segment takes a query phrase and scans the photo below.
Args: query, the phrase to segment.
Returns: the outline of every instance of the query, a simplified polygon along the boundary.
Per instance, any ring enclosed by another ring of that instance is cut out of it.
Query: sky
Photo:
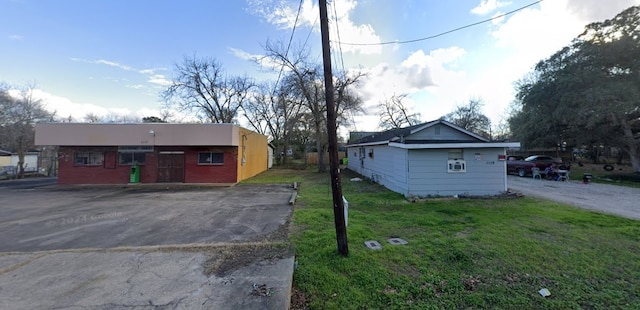
[[[169,84],[175,74],[173,68],[186,57],[216,58],[228,75],[248,76],[257,81],[277,80],[278,71],[252,60],[263,55],[266,41],[287,43],[292,36],[292,46],[308,48],[311,59],[321,63],[318,3],[314,0],[184,0],[180,1],[80,0],[0,0],[0,81],[16,87],[35,86],[34,95],[60,118],[81,122],[88,113],[98,115],[159,116],[164,104],[159,95]],[[640,4],[639,0],[532,0],[332,0],[329,5],[333,70],[360,71],[367,74],[356,90],[364,101],[365,114],[353,116],[354,124],[347,131],[379,131],[379,104],[393,95],[408,94],[405,104],[425,122],[437,119],[474,98],[484,101],[483,113],[496,125],[504,120],[515,95],[514,83],[530,72],[535,64],[567,45],[590,23],[611,18],[628,7]],[[501,15],[527,6],[512,14],[434,38],[410,43],[378,44],[421,39]],[[175,121],[188,120],[190,116],[173,111]]]

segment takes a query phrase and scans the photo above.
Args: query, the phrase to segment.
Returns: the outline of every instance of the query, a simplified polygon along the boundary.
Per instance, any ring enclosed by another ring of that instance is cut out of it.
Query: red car
[[[544,174],[545,169],[550,166],[554,163],[559,163],[563,162],[560,159],[545,155],[533,155],[528,157],[523,160],[520,160],[513,156],[509,156],[507,162],[507,174],[516,174],[521,177],[533,174],[532,173],[530,168],[537,167],[540,169],[540,173]]]

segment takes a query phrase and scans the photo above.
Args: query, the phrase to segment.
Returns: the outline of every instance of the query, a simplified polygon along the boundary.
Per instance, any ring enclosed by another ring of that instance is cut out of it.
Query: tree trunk
[[[629,155],[630,161],[631,164],[634,172],[636,173],[640,173],[640,145],[632,145],[627,149]]]
[[[623,132],[627,143],[629,156],[630,156],[630,161],[632,166],[635,173],[640,173],[640,140],[636,140],[636,139],[630,125],[623,121]]]
[[[326,172],[326,166],[324,160],[324,156],[322,139],[322,135],[321,124],[318,122],[315,123],[316,137],[316,146],[318,157],[318,173],[322,173]]]
[[[18,172],[16,176],[17,179],[22,179],[24,176],[24,168],[25,152],[22,139],[19,139],[17,153],[18,151]]]

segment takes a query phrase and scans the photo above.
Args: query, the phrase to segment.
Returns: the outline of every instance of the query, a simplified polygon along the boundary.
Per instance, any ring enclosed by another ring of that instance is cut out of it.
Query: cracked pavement
[[[239,185],[231,188],[117,188],[113,187],[81,188],[0,189],[0,232],[0,309],[284,309],[288,308],[293,266],[293,253],[247,259],[248,250],[238,251],[243,257],[222,274],[207,270],[207,262],[217,255],[217,249],[224,248],[230,260],[235,248],[248,244],[256,246],[266,243],[286,244],[291,208],[287,202],[293,190],[282,185]],[[255,287],[267,288],[270,294],[255,294]]]

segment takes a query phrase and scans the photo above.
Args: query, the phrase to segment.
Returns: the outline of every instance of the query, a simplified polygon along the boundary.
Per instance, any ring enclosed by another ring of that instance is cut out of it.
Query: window
[[[198,155],[198,164],[223,164],[224,162],[224,153],[214,152],[199,152]]]
[[[365,149],[364,147],[360,147],[359,150],[359,158],[365,158]]]
[[[141,165],[145,163],[145,155],[147,154],[140,152],[119,152],[119,164],[122,165]]]
[[[119,165],[141,165],[145,163],[145,153],[149,152],[153,152],[153,146],[118,146],[119,158]]]
[[[74,165],[79,166],[98,166],[103,164],[104,160],[104,153],[100,152],[76,152],[74,155]]]
[[[121,152],[153,152],[153,146],[119,146],[118,149]]]
[[[466,173],[466,163],[464,159],[463,149],[451,149],[448,151],[447,172],[450,173]]]
[[[452,160],[458,159],[462,159],[464,158],[462,149],[450,149],[448,153],[448,159],[454,159]]]
[[[375,157],[374,156],[374,151],[372,147],[369,151],[368,156],[371,158]]]

